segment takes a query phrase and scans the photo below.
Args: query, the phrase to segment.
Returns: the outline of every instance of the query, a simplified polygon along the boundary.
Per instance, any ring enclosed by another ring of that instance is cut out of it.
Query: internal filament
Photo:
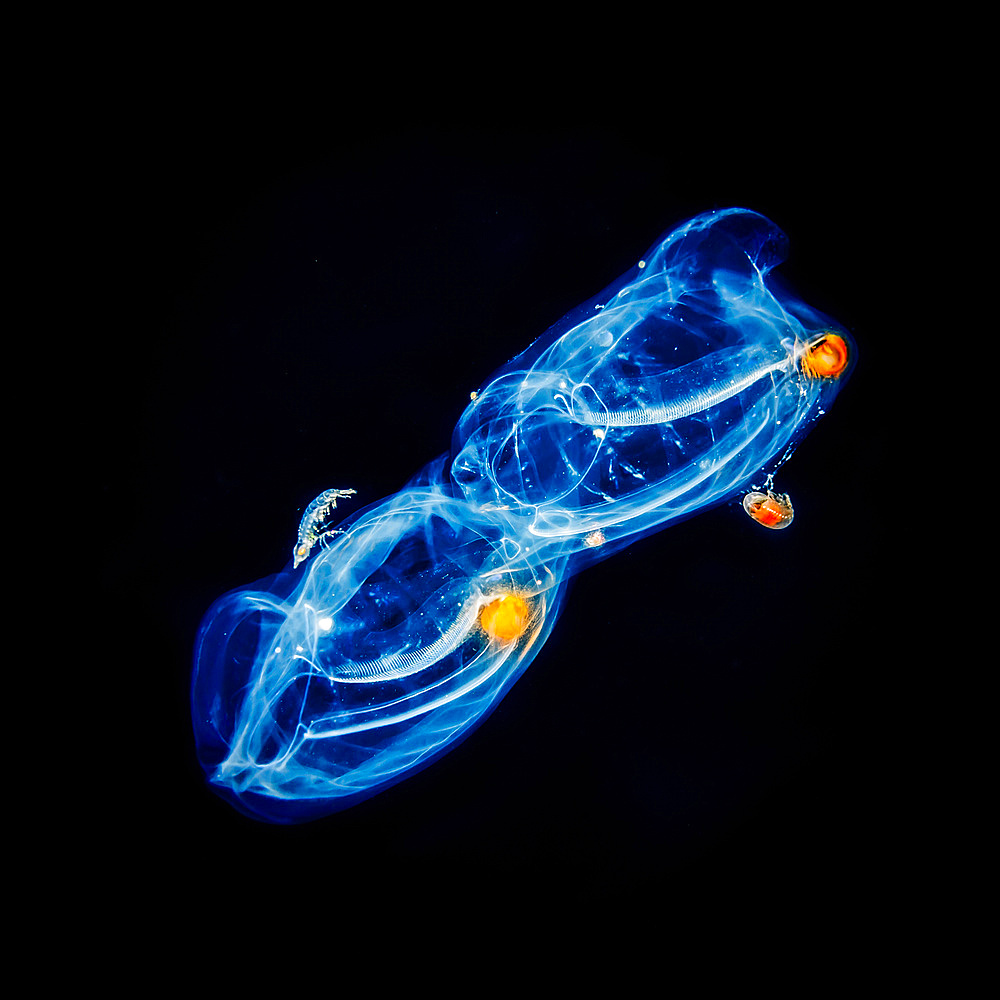
[[[454,652],[461,644],[475,625],[480,613],[481,598],[477,596],[468,600],[445,631],[433,643],[411,650],[395,652],[380,658],[363,661],[347,661],[338,664],[327,673],[337,682],[362,684],[401,679],[417,673]]]
[[[576,422],[592,426],[628,428],[669,423],[704,412],[744,393],[763,379],[787,372],[793,367],[793,358],[787,355],[778,359],[764,359],[746,368],[746,351],[723,350],[670,372],[655,380],[643,380],[643,386],[623,382],[634,397],[642,395],[641,389],[647,388],[665,401],[652,406],[594,410],[581,399],[574,398],[572,417]]]

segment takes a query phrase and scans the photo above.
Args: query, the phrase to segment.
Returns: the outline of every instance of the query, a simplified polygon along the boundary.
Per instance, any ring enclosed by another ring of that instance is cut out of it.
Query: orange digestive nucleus
[[[509,642],[521,636],[528,626],[530,615],[530,608],[527,601],[515,594],[509,594],[492,601],[483,608],[480,614],[480,622],[483,628],[491,638],[504,642]]]
[[[845,370],[849,361],[849,353],[846,341],[838,335],[831,333],[826,333],[812,341],[806,348],[802,358],[803,369],[807,375],[816,378],[838,378]]]

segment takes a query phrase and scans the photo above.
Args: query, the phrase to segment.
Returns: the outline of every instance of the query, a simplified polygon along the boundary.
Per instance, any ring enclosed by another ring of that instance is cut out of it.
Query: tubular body
[[[432,461],[401,492],[347,518],[326,550],[318,548],[300,571],[287,568],[268,582],[225,595],[209,610],[198,635],[192,697],[199,756],[213,784],[253,816],[283,822],[324,815],[382,788],[428,762],[482,721],[541,648],[558,615],[565,582],[574,573],[648,533],[744,491],[779,465],[830,403],[854,358],[847,333],[779,288],[769,273],[785,256],[785,236],[755,212],[733,209],[700,216],[665,236],[631,272],[558,323],[481,387],[455,428],[450,452]],[[815,347],[829,334],[849,358],[831,378],[830,346]]]

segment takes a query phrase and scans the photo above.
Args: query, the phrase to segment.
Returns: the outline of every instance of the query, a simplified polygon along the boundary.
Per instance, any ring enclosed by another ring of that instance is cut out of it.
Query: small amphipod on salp
[[[790,497],[786,494],[778,494],[769,490],[765,492],[750,492],[743,498],[743,507],[747,514],[754,520],[765,527],[773,529],[780,529],[788,527],[793,520],[794,512]]]
[[[339,529],[320,530],[323,524],[337,507],[337,500],[354,495],[357,490],[332,488],[325,491],[313,500],[306,509],[301,519],[296,543],[293,549],[293,568],[297,568],[309,555],[314,546],[319,543],[325,547],[334,535],[342,533]]]

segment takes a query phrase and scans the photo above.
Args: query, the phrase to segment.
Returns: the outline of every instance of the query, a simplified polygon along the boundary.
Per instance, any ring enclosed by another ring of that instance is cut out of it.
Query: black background
[[[812,109],[807,129],[732,120],[721,138],[645,129],[583,114],[530,127],[421,120],[318,120],[308,129],[217,103],[191,121],[169,109],[133,156],[143,178],[120,254],[141,305],[133,350],[114,354],[119,377],[99,403],[114,453],[99,470],[116,544],[104,552],[104,583],[129,612],[129,704],[144,723],[113,752],[118,781],[106,844],[138,891],[235,902],[259,892],[289,901],[332,896],[357,913],[399,897],[456,913],[482,899],[540,905],[672,899],[709,907],[779,895],[795,903],[849,897],[886,859],[894,755],[884,672],[894,640],[885,612],[893,565],[885,510],[895,502],[890,306],[885,294],[897,149],[874,150],[836,99]],[[766,533],[730,504],[667,529],[578,577],[546,648],[482,727],[432,767],[350,810],[301,827],[276,827],[246,819],[208,789],[194,755],[188,703],[192,644],[200,618],[217,595],[278,570],[287,561],[302,507],[328,485],[354,486],[365,504],[392,493],[427,460],[445,450],[470,390],[570,309],[618,277],[667,230],[700,211],[734,204],[761,211],[788,233],[792,254],[780,272],[801,297],[850,329],[860,349],[856,373],[777,479],[797,508],[792,529]]]

